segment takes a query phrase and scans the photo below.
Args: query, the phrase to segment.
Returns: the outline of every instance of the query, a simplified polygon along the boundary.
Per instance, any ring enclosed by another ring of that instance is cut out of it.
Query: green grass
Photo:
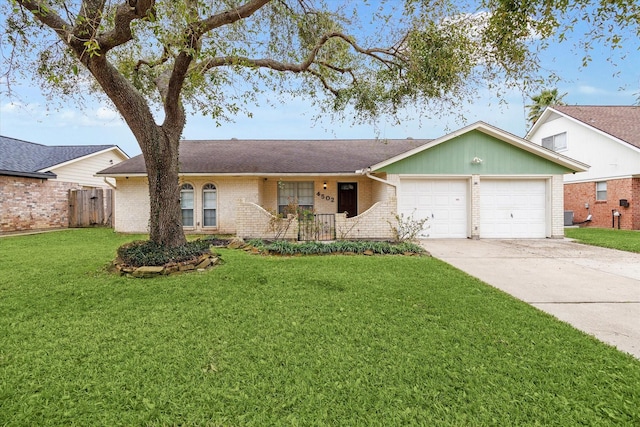
[[[640,362],[432,258],[392,256],[263,257],[230,250],[221,251],[225,263],[207,272],[145,280],[111,276],[104,271],[119,245],[134,239],[97,228],[0,239],[0,426],[82,425],[297,426],[490,425],[640,425]]]
[[[632,252],[640,253],[640,232],[636,231],[628,230],[593,228],[567,228],[565,231],[565,236],[576,240],[581,243]]]

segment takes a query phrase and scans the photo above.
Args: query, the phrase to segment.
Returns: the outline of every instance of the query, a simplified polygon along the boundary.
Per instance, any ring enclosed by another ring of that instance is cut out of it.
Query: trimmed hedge
[[[394,255],[411,253],[414,254],[426,254],[425,249],[418,245],[408,242],[396,243],[392,243],[384,241],[339,241],[323,243],[314,241],[298,243],[282,240],[271,242],[266,242],[259,240],[251,240],[249,244],[263,251],[276,254],[285,255],[310,255],[351,253],[358,254],[363,254],[368,251],[373,254],[388,255]]]

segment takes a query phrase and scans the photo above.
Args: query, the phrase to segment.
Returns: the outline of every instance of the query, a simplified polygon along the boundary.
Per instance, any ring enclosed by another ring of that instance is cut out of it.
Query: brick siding
[[[195,193],[195,226],[185,231],[236,234],[244,238],[252,237],[273,238],[275,232],[268,229],[272,217],[271,213],[277,210],[277,186],[280,179],[274,178],[211,177],[184,177],[183,181],[193,185]],[[315,192],[314,207],[317,213],[336,213],[336,237],[348,239],[363,238],[391,239],[391,228],[397,208],[396,186],[400,181],[400,176],[393,174],[385,177],[392,185],[360,177],[333,178],[329,179],[314,177],[296,177],[296,181],[314,181]],[[148,227],[149,205],[146,178],[131,178],[127,180],[119,178],[117,183],[116,210],[116,231],[127,232],[146,232]],[[549,237],[562,237],[564,232],[563,223],[563,175],[554,175],[548,182],[548,192],[553,204],[549,207],[550,223]],[[358,216],[350,218],[337,212],[337,182],[358,182]],[[205,183],[214,183],[218,189],[218,227],[200,227],[202,219],[202,188]],[[475,174],[472,178],[471,201],[471,237],[479,238],[481,177]],[[297,222],[293,221],[287,232],[287,238],[295,238],[297,234]]]
[[[551,229],[551,238],[564,238],[564,192],[563,175],[554,175],[551,180]]]
[[[392,225],[398,225],[395,218],[396,204],[396,199],[393,198],[388,200],[375,203],[371,208],[357,216],[349,218],[344,214],[336,214],[336,237],[340,239],[390,239],[394,237],[392,230]]]
[[[81,189],[81,185],[65,182],[32,178],[0,176],[0,232],[7,232],[66,227],[68,226],[68,190],[73,189]]]
[[[622,215],[620,219],[620,229],[635,230],[640,229],[640,178],[627,178],[623,179],[607,180],[607,201],[596,201],[596,182],[574,183],[564,184],[564,210],[574,211],[574,222],[583,222],[589,213],[592,215],[592,221],[582,226],[605,228],[612,228],[612,210],[618,210]],[[619,205],[619,199],[627,199],[630,205],[627,209]],[[618,227],[617,217],[613,226]],[[589,204],[589,209],[585,208],[585,204]]]
[[[389,239],[393,237],[391,226],[395,220],[392,213],[395,208],[395,199],[375,203],[370,209],[357,216],[349,218],[343,213],[335,213],[335,234],[338,239]],[[285,223],[289,222],[285,233],[278,236],[276,231],[270,226],[273,222],[273,215],[261,207],[254,203],[241,200],[237,204],[236,215],[237,236],[244,238],[264,238],[271,239],[277,237],[287,239],[297,239],[298,233],[298,222],[295,218],[283,219]]]
[[[296,219],[292,217],[281,220],[283,225],[281,235],[275,228],[275,218],[272,214],[256,204],[243,199],[238,202],[235,215],[237,235],[242,238],[246,239],[251,238],[257,238],[272,239],[278,237],[284,239],[297,239],[298,233],[298,223]]]

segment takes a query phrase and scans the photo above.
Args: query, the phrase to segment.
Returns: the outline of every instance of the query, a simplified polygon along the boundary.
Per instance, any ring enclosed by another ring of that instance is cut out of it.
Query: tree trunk
[[[166,113],[168,118],[162,126],[157,125],[145,100],[129,82],[102,56],[94,56],[87,59],[87,66],[107,95],[113,102],[135,136],[144,157],[148,178],[150,205],[149,228],[150,240],[162,246],[175,247],[186,243],[181,218],[179,179],[179,145],[180,137],[186,121],[184,111],[179,103],[179,97],[175,96],[173,109],[168,110],[173,114]]]
[[[150,213],[149,224],[150,240],[158,244],[169,247],[175,247],[185,244],[186,240],[182,226],[180,198],[179,175],[179,133],[164,133],[161,127],[155,127],[156,131],[149,135],[146,141],[139,141],[144,155],[148,177],[150,204]]]

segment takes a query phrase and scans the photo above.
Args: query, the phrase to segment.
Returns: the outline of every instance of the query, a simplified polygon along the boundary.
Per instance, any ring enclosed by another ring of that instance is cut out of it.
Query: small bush
[[[394,215],[396,223],[388,222],[391,228],[392,234],[393,232],[395,242],[412,242],[418,240],[418,237],[423,230],[428,227],[426,224],[428,220],[427,218],[419,219],[414,218],[413,214],[406,216],[402,213]]]
[[[117,251],[118,256],[123,263],[132,267],[149,266],[160,266],[172,263],[177,263],[191,260],[209,252],[209,248],[212,243],[211,239],[203,239],[188,242],[184,245],[173,248],[168,248],[157,244],[151,241],[135,241],[120,247]]]

